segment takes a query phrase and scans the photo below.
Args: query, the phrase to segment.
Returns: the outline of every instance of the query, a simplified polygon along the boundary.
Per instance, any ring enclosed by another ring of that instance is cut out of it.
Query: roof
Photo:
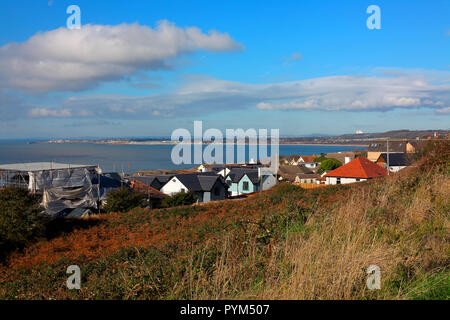
[[[411,160],[403,153],[391,153],[393,154],[389,154],[389,166],[408,166],[411,164]],[[377,161],[379,161],[381,157],[383,159],[386,164],[387,162],[387,153],[381,153]]]
[[[387,150],[387,142],[385,141],[374,141],[370,143],[368,148],[367,149],[368,152],[386,152]],[[406,152],[406,146],[408,143],[408,141],[389,141],[389,152]]]
[[[157,175],[153,175],[135,176],[129,179],[133,180],[137,180],[144,183],[148,185],[151,185],[156,178],[159,182],[164,184],[165,183],[170,180],[173,176],[176,176],[174,174],[170,175],[171,174],[161,174]]]
[[[301,158],[302,158],[304,162],[309,163],[311,163],[315,161],[313,160],[317,157],[313,156],[301,156]]]
[[[280,165],[278,171],[280,175],[285,174],[312,174],[315,173],[311,170],[302,165]]]
[[[379,177],[387,175],[387,170],[378,165],[363,157],[359,157],[346,164],[332,171],[325,175],[325,177],[331,177],[354,178],[362,178],[366,179]]]
[[[213,172],[207,172],[203,173],[194,173],[178,174],[174,176],[187,188],[191,191],[211,191],[217,180],[221,181],[221,177]]]
[[[131,184],[131,187],[137,192],[145,194],[151,197],[152,198],[159,198],[161,199],[167,197],[167,195],[152,187],[138,180],[133,180]]]
[[[315,179],[320,178],[320,175],[318,174],[314,174],[315,173],[311,174],[298,174],[295,176],[301,179]]]
[[[90,165],[68,164],[52,162],[32,162],[30,163],[26,163],[6,164],[0,165],[0,170],[9,171],[16,171],[33,172],[38,171],[59,170],[63,169],[84,168],[96,168],[98,165]]]
[[[301,178],[302,175],[308,176],[308,178],[314,178],[314,172],[311,170],[302,165],[280,165],[278,172],[278,175],[282,177],[284,179],[289,181],[294,182],[297,176]]]
[[[227,176],[228,178],[229,176],[233,183],[237,183],[241,180],[243,176],[247,175],[247,176],[253,184],[258,183],[259,180],[258,169],[248,168],[232,168]]]
[[[355,152],[351,151],[346,151],[348,152],[342,152],[330,153],[326,154],[326,158],[332,158],[337,160],[343,163],[345,163],[345,159],[348,155],[352,161],[355,157]]]

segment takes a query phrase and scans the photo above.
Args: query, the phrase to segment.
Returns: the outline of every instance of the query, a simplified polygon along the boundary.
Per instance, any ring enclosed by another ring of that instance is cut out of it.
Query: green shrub
[[[173,207],[186,205],[190,205],[196,202],[197,201],[197,197],[194,192],[189,191],[191,192],[182,192],[175,194],[172,196],[165,198],[162,202],[162,206],[165,207]]]
[[[321,162],[327,159],[324,153],[321,153],[320,156],[313,159],[314,162]]]
[[[342,164],[339,160],[331,158],[330,159],[326,159],[323,161],[321,163],[319,167],[318,172],[321,173],[325,171],[332,170],[333,170],[341,166],[342,166]]]
[[[30,194],[27,189],[17,188],[5,188],[0,191],[0,252],[4,252],[24,247],[28,243],[45,235],[45,226],[47,219],[39,205],[39,198]]]
[[[107,203],[103,209],[108,213],[115,212],[127,212],[134,208],[142,206],[143,202],[143,194],[133,192],[127,188],[124,187],[119,189],[108,192]]]

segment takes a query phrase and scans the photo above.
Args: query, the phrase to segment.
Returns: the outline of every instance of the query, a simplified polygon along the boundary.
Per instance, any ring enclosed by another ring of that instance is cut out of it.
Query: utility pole
[[[390,173],[390,169],[389,154],[389,138],[387,138],[387,171],[388,169],[387,175],[391,174]]]

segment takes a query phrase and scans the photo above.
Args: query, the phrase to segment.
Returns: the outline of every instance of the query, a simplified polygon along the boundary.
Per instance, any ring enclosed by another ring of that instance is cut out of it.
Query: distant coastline
[[[178,143],[175,141],[164,140],[160,141],[141,141],[119,140],[51,140],[47,141],[28,142],[34,144],[38,144],[42,143],[47,144],[54,144],[87,143],[95,144],[118,145],[137,145],[141,146],[146,145],[175,145]],[[281,146],[297,145],[308,146],[324,146],[361,147],[365,148],[368,147],[368,143],[326,143],[320,142],[316,143],[310,142],[283,142],[278,144]],[[210,143],[206,142],[198,143],[193,142],[192,144],[211,145],[209,144],[226,145],[230,144],[243,145],[240,143]],[[248,143],[243,144],[246,145],[252,145],[254,144]],[[189,142],[185,142],[186,144],[190,144]]]

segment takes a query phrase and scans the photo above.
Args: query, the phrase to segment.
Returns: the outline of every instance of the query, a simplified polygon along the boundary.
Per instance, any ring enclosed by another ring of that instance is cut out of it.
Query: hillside
[[[14,253],[0,269],[0,299],[239,299],[450,299],[449,267],[450,263],[449,227],[450,197],[450,141],[443,141],[434,146],[416,166],[383,179],[350,185],[329,186],[308,190],[287,184],[280,184],[270,190],[239,201],[228,200],[204,205],[155,210],[137,209],[129,213],[105,215],[57,233],[30,246],[22,253]],[[65,286],[67,266],[77,264],[82,270],[81,290],[68,290]],[[366,267],[374,264],[381,267],[381,290],[371,291],[366,290]]]

